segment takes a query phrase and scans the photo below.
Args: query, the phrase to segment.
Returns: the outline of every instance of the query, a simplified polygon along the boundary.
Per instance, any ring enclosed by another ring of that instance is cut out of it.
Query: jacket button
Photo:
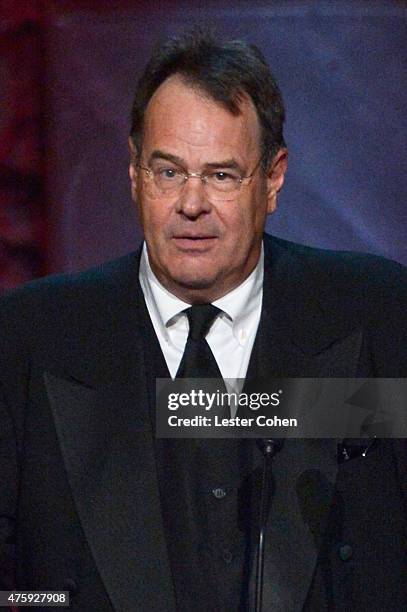
[[[63,591],[69,591],[71,597],[78,593],[79,589],[78,585],[75,580],[71,579],[72,578],[68,578],[63,581],[62,588]]]
[[[340,546],[338,550],[338,554],[341,560],[343,561],[347,561],[351,559],[353,554],[353,550],[351,546],[347,544],[344,544]]]
[[[212,491],[213,494],[217,499],[221,499],[225,497],[226,496],[226,492],[224,488],[220,488],[220,487],[218,488],[214,488]]]
[[[232,561],[233,557],[232,553],[228,550],[224,550],[223,553],[223,559],[226,564],[230,564]]]

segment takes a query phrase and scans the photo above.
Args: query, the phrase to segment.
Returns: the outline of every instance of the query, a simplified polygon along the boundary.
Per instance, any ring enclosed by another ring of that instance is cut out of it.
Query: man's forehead
[[[239,93],[234,100],[234,106],[236,110],[232,111],[228,109],[226,104],[216,99],[202,86],[189,80],[180,74],[174,74],[167,78],[157,89],[152,96],[146,108],[146,115],[157,105],[169,105],[174,99],[189,98],[198,101],[209,108],[216,107],[232,117],[241,115],[252,114],[257,120],[257,113],[254,105],[249,95],[243,92]]]
[[[216,101],[200,88],[186,82],[179,75],[172,75],[157,90],[151,99],[146,109],[144,125],[144,138],[175,140],[185,141],[185,145],[198,146],[220,146],[231,147],[245,143],[251,149],[257,149],[260,141],[260,128],[256,111],[252,102],[247,96],[242,96],[239,103],[239,113],[233,114],[221,103]]]

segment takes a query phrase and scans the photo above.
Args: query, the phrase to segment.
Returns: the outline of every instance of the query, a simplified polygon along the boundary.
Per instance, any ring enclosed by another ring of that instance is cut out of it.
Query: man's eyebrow
[[[181,166],[185,166],[185,161],[181,158],[175,155],[159,150],[154,150],[150,156],[149,161],[150,164],[152,160],[159,159],[163,159],[169,161],[170,161]]]
[[[205,164],[205,167],[210,168],[226,168],[233,169],[242,170],[241,166],[237,162],[236,160],[232,159],[228,159],[226,160],[222,160],[218,162],[213,162]]]
[[[163,159],[174,163],[182,167],[186,168],[186,162],[181,158],[173,154],[169,153],[159,150],[154,150],[150,156],[149,163],[156,159]],[[223,168],[236,169],[241,171],[242,169],[239,163],[233,158],[229,158],[229,159],[212,162],[205,163],[203,168],[210,169]]]

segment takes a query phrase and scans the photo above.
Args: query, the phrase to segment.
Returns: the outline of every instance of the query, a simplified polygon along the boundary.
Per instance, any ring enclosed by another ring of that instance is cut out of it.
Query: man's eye
[[[156,171],[159,177],[165,180],[170,180],[175,179],[178,175],[179,174],[177,170],[169,168],[163,168]]]
[[[216,172],[211,175],[211,179],[216,182],[232,182],[236,181],[238,177],[232,174],[233,173],[228,173],[223,171],[220,171]]]

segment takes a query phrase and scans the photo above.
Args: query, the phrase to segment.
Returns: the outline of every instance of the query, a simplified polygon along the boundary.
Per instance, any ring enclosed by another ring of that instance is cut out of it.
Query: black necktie
[[[184,311],[188,318],[189,324],[189,334],[183,356],[176,375],[177,378],[216,378],[222,380],[222,376],[215,358],[210,348],[206,338],[211,326],[221,310],[211,304],[198,304],[192,306]]]

